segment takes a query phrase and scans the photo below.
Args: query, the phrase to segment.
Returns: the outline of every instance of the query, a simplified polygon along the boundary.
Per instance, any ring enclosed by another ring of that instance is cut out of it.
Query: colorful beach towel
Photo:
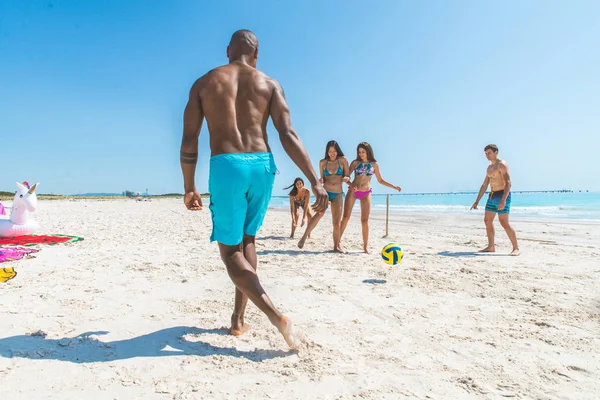
[[[9,280],[14,278],[17,274],[17,273],[12,267],[10,268],[0,268],[0,283],[5,282]]]
[[[17,247],[0,247],[0,263],[19,260],[29,254],[38,252],[39,250],[33,248]]]
[[[60,243],[72,243],[84,240],[83,238],[75,236],[59,235],[23,235],[25,236],[9,237],[4,237],[0,238],[0,246],[5,245],[31,246],[39,244],[45,244],[50,245]]]

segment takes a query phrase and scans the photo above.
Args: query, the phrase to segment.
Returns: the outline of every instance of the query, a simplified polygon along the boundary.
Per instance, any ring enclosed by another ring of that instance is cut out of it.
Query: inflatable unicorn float
[[[37,197],[35,193],[38,183],[30,187],[28,183],[21,184],[17,182],[16,184],[18,189],[13,200],[12,209],[10,216],[0,215],[0,237],[10,237],[28,235],[33,233],[37,230],[39,226],[36,221],[30,217],[30,213],[35,211],[37,206]]]

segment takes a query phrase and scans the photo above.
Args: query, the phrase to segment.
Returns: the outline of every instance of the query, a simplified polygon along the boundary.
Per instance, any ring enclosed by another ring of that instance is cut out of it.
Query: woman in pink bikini
[[[385,181],[381,176],[379,166],[375,159],[373,150],[369,143],[365,142],[361,142],[357,148],[357,158],[350,165],[349,169],[351,175],[354,171],[354,181],[348,185],[350,186],[345,199],[344,211],[341,223],[341,232],[342,236],[351,216],[352,210],[356,200],[360,200],[363,247],[365,253],[370,253],[368,246],[369,227],[368,224],[370,214],[372,190],[370,186],[371,178],[374,174],[380,184],[398,191],[402,191],[399,186],[395,186]]]

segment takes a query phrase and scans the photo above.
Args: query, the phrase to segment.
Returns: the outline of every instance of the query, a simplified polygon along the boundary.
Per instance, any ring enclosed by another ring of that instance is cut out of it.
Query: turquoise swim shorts
[[[495,192],[491,191],[485,208],[486,211],[496,213],[499,215],[505,214],[509,214],[511,205],[512,193],[509,193],[506,200],[505,207],[503,210],[498,210],[498,206],[504,194],[504,190],[500,190]]]
[[[241,154],[222,154],[211,157],[209,179],[210,204],[213,226],[211,241],[216,241],[225,245],[234,246],[241,243],[244,235],[255,236],[263,222],[271,196],[276,172],[276,167],[272,153],[245,153]]]

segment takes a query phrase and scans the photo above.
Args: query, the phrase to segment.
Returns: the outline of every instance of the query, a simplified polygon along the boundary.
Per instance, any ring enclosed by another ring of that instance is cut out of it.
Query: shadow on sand
[[[489,257],[508,256],[508,254],[504,254],[484,252],[454,252],[445,251],[437,253],[437,255],[449,257]]]
[[[263,237],[256,237],[257,242],[258,241],[267,240],[276,240],[281,241],[294,240],[294,238],[287,237],[283,236],[265,236]]]
[[[372,285],[380,284],[384,284],[388,281],[381,279],[366,279],[362,281],[362,283],[369,284],[374,284]]]
[[[243,358],[257,362],[270,359],[288,356],[297,353],[293,351],[270,350],[240,351],[234,348],[216,347],[201,341],[194,341],[193,335],[209,334],[224,335],[228,334],[228,329],[206,329],[180,326],[161,330],[148,334],[128,339],[109,342],[103,342],[90,336],[96,336],[108,334],[104,331],[94,332],[87,332],[73,337],[58,339],[47,339],[41,336],[22,335],[0,338],[0,356],[7,358],[25,358],[34,359],[57,360],[76,363],[107,362],[132,358],[143,357],[188,356],[202,356],[219,355]],[[186,334],[192,337],[185,338]]]
[[[296,255],[319,254],[334,253],[331,251],[320,251],[300,250],[288,250],[278,249],[274,249],[272,250],[263,250],[257,251],[257,255],[267,255],[271,254],[290,255]]]

